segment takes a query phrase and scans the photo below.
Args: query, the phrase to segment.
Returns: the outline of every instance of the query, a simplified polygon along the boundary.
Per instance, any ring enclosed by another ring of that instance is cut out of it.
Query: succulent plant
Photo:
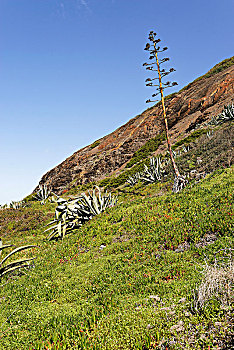
[[[144,171],[140,176],[140,180],[142,180],[147,183],[153,183],[161,180],[162,173],[164,172],[160,157],[154,158],[153,156],[150,160],[150,166],[144,165]]]
[[[6,260],[10,258],[14,254],[27,249],[32,248],[37,246],[33,245],[26,245],[28,246],[23,246],[16,248],[3,258],[0,262],[0,279],[6,274],[14,271],[21,268],[30,266],[29,265],[29,261],[31,261],[35,259],[36,258],[25,258],[13,261],[7,264],[5,264]],[[13,246],[12,244],[3,245],[2,242],[1,238],[0,241],[0,258],[3,250],[4,249],[6,249]]]
[[[209,122],[204,125],[211,126],[216,126],[224,123],[228,121],[230,121],[234,119],[234,105],[233,103],[223,107],[225,108],[223,110],[219,115],[215,116],[213,116]]]
[[[234,103],[230,104],[226,106],[224,106],[224,108],[222,112],[219,116],[219,117],[223,122],[227,121],[232,120],[234,119],[234,104],[232,104]]]
[[[207,135],[207,136],[210,140],[213,136],[214,132],[213,130],[209,130],[206,135]]]
[[[187,153],[190,149],[189,144],[187,147],[185,146],[182,147],[182,151],[185,153]]]
[[[141,176],[141,173],[138,172],[136,173],[128,178],[127,181],[128,184],[133,187],[134,186],[137,184]]]
[[[45,184],[43,185],[39,185],[39,189],[35,196],[34,197],[36,200],[41,201],[41,204],[45,204],[46,200],[50,196],[51,192],[47,187],[47,185]]]
[[[21,200],[23,201],[20,201],[16,202],[18,201],[13,201],[9,204],[9,208],[15,209],[24,208],[27,206],[25,202],[26,201]]]
[[[175,193],[177,193],[181,191],[186,185],[188,182],[188,181],[185,176],[181,176],[181,174],[179,177],[175,177],[175,178],[172,191]]]
[[[88,192],[88,196],[84,193],[78,197],[74,199],[70,200],[66,200],[57,196],[56,201],[58,205],[55,211],[55,218],[46,226],[51,226],[44,232],[51,231],[47,238],[50,240],[57,238],[64,238],[64,236],[74,229],[81,227],[84,223],[88,221],[108,208],[113,206],[117,203],[118,197],[106,192],[102,195],[100,188],[97,185],[92,192]]]

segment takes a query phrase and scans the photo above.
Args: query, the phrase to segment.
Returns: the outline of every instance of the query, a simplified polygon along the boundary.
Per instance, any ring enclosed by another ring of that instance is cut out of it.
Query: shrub
[[[96,141],[92,144],[90,145],[90,149],[92,149],[98,146],[101,142],[102,141],[98,140]]]
[[[165,139],[165,133],[163,132],[164,133],[160,134],[153,138],[147,141],[144,146],[143,146],[134,153],[132,158],[126,166],[126,168],[130,168],[131,167],[135,164],[146,158],[154,152],[155,152]]]
[[[172,148],[174,150],[180,146],[184,145],[184,146],[189,144],[189,143],[193,142],[197,139],[202,135],[207,133],[208,131],[208,129],[200,129],[193,132],[188,136],[181,140],[175,143]]]
[[[148,166],[144,164],[144,171],[140,177],[140,180],[144,181],[146,183],[154,183],[158,181],[161,181],[162,173],[164,172],[164,168],[161,162],[160,157],[154,158],[154,157],[150,159],[150,164],[148,168]]]
[[[214,117],[210,118],[212,119],[205,125],[212,126],[216,126],[225,123],[225,122],[234,120],[234,105],[232,104],[230,104],[226,106],[225,105],[223,111],[218,115]]]

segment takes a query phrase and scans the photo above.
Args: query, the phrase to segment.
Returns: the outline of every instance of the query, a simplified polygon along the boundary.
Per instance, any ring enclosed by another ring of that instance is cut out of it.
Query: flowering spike
[[[157,96],[160,92],[161,96],[161,101],[162,105],[164,122],[165,126],[167,142],[169,152],[174,171],[175,175],[175,181],[181,178],[180,174],[175,162],[172,150],[169,136],[168,123],[166,113],[164,98],[163,89],[171,87],[177,85],[177,83],[168,81],[165,83],[162,82],[162,78],[166,76],[170,73],[175,71],[175,68],[170,68],[168,72],[164,69],[161,70],[161,63],[169,61],[169,58],[167,57],[160,59],[158,58],[158,54],[169,49],[166,47],[160,48],[160,46],[156,46],[161,40],[155,38],[156,32],[150,31],[149,35],[149,39],[152,44],[147,43],[145,50],[147,50],[151,53],[149,59],[151,60],[155,58],[155,61],[151,64],[143,64],[147,70],[156,71],[158,72],[158,77],[153,79],[149,78],[146,79],[146,86],[151,86],[155,87],[156,92],[151,96],[153,97]],[[151,81],[157,79],[159,84],[154,85]],[[149,99],[146,103],[156,102]],[[153,64],[155,64],[157,69],[153,69]]]
[[[147,42],[145,49],[143,50],[149,50],[150,46],[149,42],[148,44]]]

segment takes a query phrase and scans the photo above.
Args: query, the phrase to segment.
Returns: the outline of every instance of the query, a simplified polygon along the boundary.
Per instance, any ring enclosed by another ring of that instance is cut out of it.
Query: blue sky
[[[14,200],[19,200],[31,193],[38,183],[42,175],[79,149],[112,131],[148,107],[145,103],[152,93],[151,89],[145,87],[144,80],[149,76],[141,64],[147,60],[147,53],[143,50],[149,31],[156,30],[164,45],[169,47],[167,54],[171,60],[171,66],[177,69],[171,78],[177,81],[179,89],[207,71],[214,65],[224,59],[233,56],[234,29],[233,20],[234,0],[198,0],[194,1],[182,0],[41,0],[0,0],[0,119],[1,123],[0,152],[1,169],[0,176],[0,204]]]

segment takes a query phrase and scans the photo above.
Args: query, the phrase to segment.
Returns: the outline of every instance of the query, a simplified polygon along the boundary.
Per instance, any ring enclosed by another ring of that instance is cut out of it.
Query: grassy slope
[[[24,243],[36,243],[41,247],[33,250],[32,255],[37,255],[34,269],[30,270],[23,276],[1,281],[0,298],[1,312],[0,349],[167,349],[211,349],[216,349],[215,344],[225,339],[230,330],[226,311],[222,309],[217,301],[212,301],[201,315],[191,313],[192,291],[201,279],[201,267],[205,259],[212,261],[214,253],[222,248],[232,246],[232,221],[231,214],[233,175],[233,169],[229,168],[212,174],[203,181],[179,194],[174,195],[166,191],[166,184],[158,184],[132,190],[121,194],[118,205],[95,218],[79,230],[66,237],[63,242],[46,242],[42,222],[48,222],[54,207],[50,203],[44,206],[34,203],[32,208],[15,211],[11,210],[0,211],[1,221],[1,237],[5,233],[4,243],[13,242],[18,245]],[[195,247],[201,238],[210,233],[215,233],[218,239],[205,247]],[[29,229],[23,231],[19,225],[23,215],[32,219]],[[178,245],[186,241],[190,242],[191,248],[183,252],[175,252]],[[151,295],[159,296],[155,300],[148,297]],[[107,245],[103,250],[99,249],[102,244]],[[179,328],[170,328],[179,323]]]

